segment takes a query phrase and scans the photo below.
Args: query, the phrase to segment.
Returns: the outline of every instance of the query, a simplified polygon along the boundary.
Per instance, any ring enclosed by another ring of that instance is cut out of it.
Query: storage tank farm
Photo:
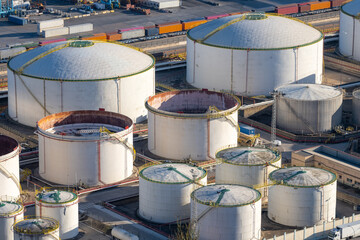
[[[359,16],[360,12],[360,0],[354,0],[345,4],[341,7],[340,16],[339,44],[339,49],[341,54],[347,57],[351,58],[355,60],[360,61],[360,20]]]
[[[19,180],[19,155],[21,148],[16,140],[4,135],[0,135],[0,181],[1,185],[0,190],[0,195],[1,199],[9,200],[10,201],[14,201],[20,198],[21,186]]]
[[[243,14],[225,17],[202,24],[188,31],[187,36],[187,82],[198,88],[206,88],[210,90],[226,91],[239,95],[268,95],[276,88],[285,84],[296,83],[321,83],[323,70],[323,34],[316,29],[302,22],[287,17],[261,13],[247,13]]]
[[[44,190],[37,193],[35,199],[36,216],[41,217],[49,217],[54,219],[58,221],[60,226],[59,229],[59,233],[60,239],[68,239],[76,237],[79,231],[78,230],[79,223],[78,214],[78,197],[76,193],[68,191],[58,190]]]
[[[190,90],[172,91],[158,94],[151,97],[147,100],[145,104],[148,111],[148,147],[150,152],[158,156],[168,159],[182,160],[186,159],[199,160],[207,160],[214,159],[217,150],[225,146],[237,144],[238,130],[238,117],[237,112],[240,106],[238,98],[230,94],[204,90]]]
[[[44,217],[41,218],[37,217],[25,217],[24,219],[17,222],[13,225],[14,236],[14,240],[56,240],[60,239],[59,236],[59,222],[55,219]]]
[[[356,89],[353,91],[352,106],[352,114],[353,124],[357,126],[360,126],[360,89]]]
[[[133,147],[133,123],[131,119],[126,116],[116,113],[104,111],[72,111],[53,114],[41,119],[38,123],[37,131],[39,142],[39,173],[41,177],[48,181],[59,184],[66,185],[82,185],[89,186],[102,185],[119,182],[130,176],[132,174],[135,151]]]
[[[201,186],[207,184],[207,174],[204,169],[190,165],[179,163],[166,163],[147,167],[146,167],[140,171],[139,184],[139,215],[143,218],[149,221],[159,223],[175,223],[181,220],[188,219],[190,216],[190,195],[192,191]]]
[[[249,187],[238,185],[218,184],[202,187],[192,192],[191,197],[191,220],[195,226],[194,230],[198,235],[200,240],[236,239],[242,240],[253,239],[261,239],[261,193],[258,191]]]
[[[35,127],[37,121],[48,115],[65,111],[84,110],[96,110],[101,109],[126,115],[136,123],[146,119],[147,114],[144,104],[145,99],[155,93],[155,61],[152,56],[139,51],[131,47],[115,43],[92,41],[68,41],[49,44],[26,52],[11,59],[8,63],[8,101],[9,117],[22,124]]]
[[[23,205],[20,204],[15,202],[4,201],[0,201],[0,239],[5,240],[13,240],[14,238],[14,233],[12,230],[12,226],[14,223],[23,219],[24,209]]]
[[[216,153],[216,159],[219,163],[216,167],[216,184],[238,184],[258,188],[262,195],[262,201],[263,203],[267,202],[268,190],[268,185],[269,183],[268,178],[271,172],[281,167],[281,157],[280,153],[274,151],[266,148],[237,146],[233,147],[227,148],[221,150]]]
[[[336,175],[326,170],[317,168],[307,167],[291,167],[273,171],[270,175],[270,180],[276,184],[269,188],[268,207],[268,215],[269,219],[281,224],[290,226],[299,227],[311,226],[325,222],[331,221],[335,219],[336,209],[336,193],[337,185]]]
[[[290,84],[276,89],[280,94],[276,102],[277,106],[277,127],[284,130],[297,134],[316,134],[330,131],[337,125],[341,124],[342,118],[342,110],[343,94],[342,90],[329,86],[317,84]]]

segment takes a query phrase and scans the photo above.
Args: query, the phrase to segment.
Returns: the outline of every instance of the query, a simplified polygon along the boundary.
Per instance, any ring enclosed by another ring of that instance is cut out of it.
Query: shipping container
[[[137,30],[144,29],[144,27],[143,26],[139,26],[137,27],[127,28],[123,28],[118,30],[118,33],[124,33],[122,32]]]
[[[245,125],[240,125],[239,128],[240,128],[240,132],[248,135],[254,135],[255,133],[255,128]]]
[[[24,47],[17,47],[13,48],[8,48],[0,49],[0,58],[1,60],[8,59],[22,52],[26,51],[26,48]]]
[[[332,8],[341,6],[343,1],[341,0],[330,0],[331,4],[331,6]]]
[[[298,4],[299,8],[299,12],[298,10],[299,13],[309,12],[310,10],[310,4],[308,3],[300,3],[302,4]]]
[[[9,15],[8,20],[10,22],[14,23],[18,25],[24,25],[28,23],[28,20],[24,18],[18,17],[13,15]]]
[[[69,34],[69,30],[68,27],[60,27],[62,28],[48,29],[44,29],[42,33],[44,38],[54,37],[58,36],[67,35]]]
[[[180,21],[175,21],[173,22],[169,22],[157,24],[155,24],[156,27],[163,26],[171,25],[174,24],[178,24],[182,22]]]
[[[146,28],[145,31],[145,35],[148,36],[154,36],[159,34],[159,29],[155,27],[151,28]]]
[[[64,27],[64,20],[62,19],[51,19],[53,20],[40,21],[37,25],[37,31],[40,36],[42,32],[44,31],[42,30],[49,29],[54,29]]]
[[[203,19],[204,20],[199,20],[188,22],[183,22],[182,25],[182,30],[188,30],[193,28],[197,26],[207,22],[207,20]]]
[[[289,14],[298,13],[298,5],[296,4],[292,4],[288,5],[285,5],[277,7],[276,6],[275,12],[279,14]]]
[[[85,24],[73,25],[68,27],[69,29],[69,34],[73,34],[77,33],[88,32],[93,31],[93,24],[91,23],[87,23]]]
[[[109,41],[117,41],[122,39],[122,34],[116,33],[118,32],[114,32],[112,33],[108,33],[106,34],[108,42]]]
[[[48,44],[58,42],[65,41],[68,39],[64,38],[62,38],[60,39],[48,40],[40,41],[39,44],[41,46],[47,45]]]
[[[322,9],[326,9],[331,7],[331,2],[329,1],[325,1],[321,2],[311,2],[310,5],[310,11],[320,10]]]
[[[229,14],[222,14],[220,15],[206,16],[205,19],[210,20],[212,20],[224,17],[229,16]]]
[[[145,30],[143,27],[142,29],[138,29],[132,30],[121,32],[122,38],[123,40],[128,39],[143,37],[145,36]]]
[[[200,18],[195,18],[183,20],[179,21],[182,23],[187,22],[192,22],[196,21],[205,20],[205,17],[198,17]]]
[[[182,31],[182,24],[180,23],[174,23],[176,24],[162,25],[157,25],[157,27],[159,30],[159,34],[169,33],[174,32]]]
[[[98,33],[96,34],[95,34],[91,36],[85,37],[86,36],[80,38],[83,40],[93,40],[102,41],[106,41],[106,34],[104,33]]]

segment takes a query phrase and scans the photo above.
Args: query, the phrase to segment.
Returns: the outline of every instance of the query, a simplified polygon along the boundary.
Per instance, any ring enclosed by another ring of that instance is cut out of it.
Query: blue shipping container
[[[159,34],[159,29],[157,28],[147,28],[149,29],[145,29],[145,35],[148,36],[154,36]]]
[[[239,126],[240,128],[240,132],[248,135],[254,135],[255,133],[255,128],[245,125],[241,125]]]
[[[10,22],[20,25],[24,25],[28,23],[27,19],[26,19],[12,15],[10,15],[8,19]]]

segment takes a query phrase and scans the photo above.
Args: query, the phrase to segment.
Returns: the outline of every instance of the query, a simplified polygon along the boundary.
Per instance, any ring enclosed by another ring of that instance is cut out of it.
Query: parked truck
[[[345,224],[338,226],[330,231],[328,237],[329,240],[335,240],[348,239],[358,237],[360,236],[360,221],[356,221],[354,222]]]

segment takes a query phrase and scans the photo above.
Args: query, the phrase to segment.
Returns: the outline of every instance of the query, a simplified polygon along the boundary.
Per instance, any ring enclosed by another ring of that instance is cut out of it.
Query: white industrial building
[[[16,202],[0,201],[0,239],[3,240],[14,240],[14,234],[12,230],[12,226],[14,223],[23,219],[24,207]]]
[[[215,92],[204,90],[184,90],[167,92],[155,95],[149,98],[145,104],[148,111],[148,149],[154,154],[168,159],[185,160],[183,159],[202,160],[207,160],[215,158],[215,154],[217,150],[226,146],[236,144],[238,135],[238,110],[240,106],[239,100],[231,94]]]
[[[360,0],[352,0],[341,7],[340,15],[339,50],[344,56],[349,57],[355,60],[360,61],[360,20],[359,16],[360,12]]]
[[[360,126],[360,89],[357,89],[353,91],[352,106],[352,114],[353,124],[359,126]]]
[[[216,153],[216,159],[220,164],[216,165],[216,184],[236,184],[259,188],[263,198],[262,203],[267,202],[268,190],[267,186],[268,184],[268,177],[271,172],[281,167],[281,155],[278,153],[266,148],[246,147],[238,146],[240,147],[232,147],[223,149]]]
[[[311,226],[336,219],[336,194],[337,184],[336,175],[326,170],[317,168],[307,167],[290,167],[273,171],[270,175],[270,180],[276,184],[269,188],[268,207],[268,218],[276,222],[285,225],[297,227]]]
[[[228,91],[240,95],[268,95],[276,88],[289,83],[322,83],[323,55],[323,34],[315,28],[296,20],[286,17],[257,13],[248,13],[246,14],[230,16],[211,21],[189,30],[187,34],[187,82],[198,88],[206,88],[210,90]]]
[[[60,225],[59,233],[60,239],[68,239],[73,238],[77,236],[79,231],[78,230],[79,223],[78,202],[79,200],[77,194],[72,192],[59,190],[44,190],[43,192],[39,192],[35,197],[36,216],[40,217],[49,217],[54,219],[58,221]]]
[[[17,222],[13,225],[14,239],[15,240],[56,240],[60,239],[59,236],[59,222],[54,219],[50,218],[29,217],[24,219]]]
[[[118,182],[123,180],[132,174],[134,156],[133,141],[133,123],[131,119],[123,115],[117,113],[102,111],[92,111],[73,111],[54,114],[41,119],[38,123],[37,132],[39,140],[39,175],[50,182],[66,185],[83,185],[87,186],[102,185]]]
[[[277,88],[276,91],[280,94],[276,101],[277,107],[276,117],[277,121],[277,127],[290,132],[298,134],[315,134],[330,131],[337,125],[341,124],[342,118],[342,110],[343,94],[342,90],[334,87],[317,84],[290,84],[285,86]]]
[[[8,64],[8,85],[9,97],[8,104],[10,117],[20,123],[30,126],[36,126],[37,121],[48,115],[60,112],[76,110],[93,110],[104,109],[108,111],[124,114],[128,116],[136,123],[146,119],[147,114],[144,104],[145,99],[154,94],[154,66],[155,62],[153,57],[130,47],[116,43],[85,41],[68,41],[50,44],[28,51],[11,59]]]
[[[208,240],[231,239],[243,240],[254,239],[261,239],[261,196],[260,192],[251,188],[239,185],[215,184],[217,185],[209,185],[195,190],[191,195],[191,221],[195,226],[194,232],[198,233],[199,240]]]
[[[207,184],[207,175],[204,169],[185,164],[164,163],[166,164],[155,165],[145,168],[140,172],[139,185],[139,213],[141,217],[150,221],[160,223],[175,223],[181,220],[187,220],[190,216],[190,196],[191,192],[200,186]]]
[[[21,189],[19,178],[20,171],[19,166],[19,154],[21,149],[17,141],[11,138],[4,135],[0,135],[0,184],[1,182],[0,193],[1,199],[11,200],[15,200],[19,199],[20,195]]]

